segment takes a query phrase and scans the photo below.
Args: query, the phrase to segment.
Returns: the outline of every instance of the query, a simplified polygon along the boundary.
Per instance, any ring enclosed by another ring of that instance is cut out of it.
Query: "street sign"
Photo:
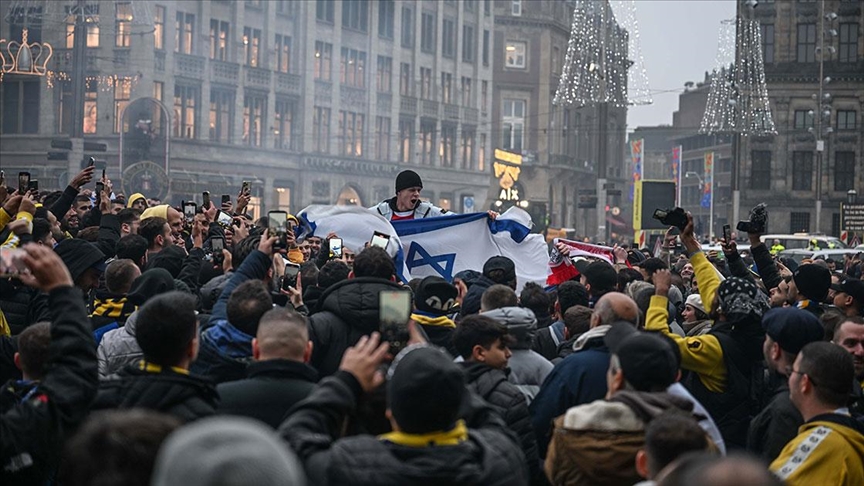
[[[621,196],[622,194],[622,190],[620,189],[609,189],[611,190],[607,190],[607,195],[612,196]]]
[[[614,189],[615,188],[615,184],[613,183],[607,183],[603,185],[603,189],[606,190]]]
[[[841,210],[840,214],[841,220],[841,231],[858,232],[864,231],[864,204],[855,204],[841,203]]]
[[[597,204],[597,198],[590,196],[580,195],[578,203],[576,208],[583,208],[585,209],[596,208]]]
[[[463,212],[466,213],[470,213],[474,211],[475,201],[473,196],[463,196]]]

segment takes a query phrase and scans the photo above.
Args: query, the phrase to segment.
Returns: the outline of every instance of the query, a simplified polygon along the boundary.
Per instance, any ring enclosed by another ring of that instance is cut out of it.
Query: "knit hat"
[[[465,380],[462,370],[443,349],[427,344],[416,344],[408,347],[398,354],[388,372],[389,379],[387,389],[388,404],[394,419],[402,431],[413,434],[450,430],[455,426],[466,391]]]
[[[87,241],[75,238],[68,238],[59,242],[55,249],[56,254],[59,256],[68,269],[73,280],[77,280],[87,269],[92,268],[101,273],[106,270],[105,256],[96,246]]]
[[[627,259],[629,263],[633,266],[637,266],[646,260],[645,255],[639,251],[634,249],[630,249],[627,253]]]
[[[162,268],[156,268],[147,270],[134,280],[127,296],[127,300],[134,305],[139,306],[143,305],[146,301],[155,296],[175,290],[175,283],[174,279],[168,271]]]
[[[445,315],[449,313],[456,302],[458,291],[455,286],[449,283],[441,277],[433,276],[426,276],[419,284],[414,294],[414,304],[417,310],[423,312],[439,316]]]
[[[738,277],[732,277],[723,281],[718,288],[717,292],[722,310],[728,321],[735,322],[751,317],[760,320],[769,307],[765,297],[752,281]]]
[[[417,187],[423,188],[422,180],[418,174],[411,170],[406,170],[399,173],[396,178],[395,189],[396,193],[408,188]]]
[[[811,300],[821,302],[827,297],[829,288],[831,284],[831,274],[829,269],[820,265],[812,264],[806,264],[798,267],[794,272],[793,279],[800,294]]]
[[[144,210],[140,217],[140,221],[151,218],[155,217],[159,217],[167,219],[167,215],[169,206],[166,204],[150,207]]]
[[[483,275],[498,284],[502,284],[506,285],[511,282],[516,280],[516,271],[514,262],[510,258],[503,256],[493,256],[486,261],[483,267]],[[495,278],[491,278],[494,274]]]
[[[617,322],[612,324],[610,329],[604,337],[604,341],[611,353],[617,355],[625,380],[638,391],[649,391],[663,389],[674,383],[678,370],[677,359],[669,344],[660,337],[649,333],[637,331],[632,324],[625,322]]]
[[[294,454],[277,435],[274,431],[257,421],[248,418],[229,416],[218,416],[200,420],[178,429],[164,442],[156,459],[151,484],[155,486],[171,486],[175,485],[194,486],[214,485],[227,486],[256,485],[260,486],[277,485],[305,486],[306,481],[302,466]]]
[[[144,199],[146,204],[146,198],[143,194],[139,193],[134,193],[128,200],[128,201],[125,207],[130,208],[134,205],[136,201],[140,199]]]
[[[685,304],[691,306],[706,315],[708,314],[705,309],[701,298],[700,294],[696,293],[697,294],[692,294],[687,297]]]
[[[769,337],[780,345],[782,350],[796,355],[803,347],[811,342],[821,341],[824,336],[824,329],[819,320],[813,313],[792,307],[775,308],[768,311],[762,321],[762,325]]]
[[[454,276],[454,280],[458,278],[465,284],[468,289],[483,275],[481,273],[474,270],[464,270],[456,273]]]

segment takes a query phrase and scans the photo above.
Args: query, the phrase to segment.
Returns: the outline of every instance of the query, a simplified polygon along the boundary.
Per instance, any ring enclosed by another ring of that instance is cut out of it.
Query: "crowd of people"
[[[248,216],[249,193],[244,190],[232,202],[202,204],[193,215],[140,194],[122,197],[103,176],[99,191],[93,191],[94,167],[87,167],[61,192],[29,192],[0,186],[3,276],[0,280],[0,357],[2,420],[0,475],[3,484],[114,485],[388,485],[424,484],[495,485],[864,485],[864,288],[861,255],[849,254],[844,262],[780,260],[751,232],[749,253],[739,253],[735,241],[722,241],[723,253],[703,253],[690,214],[678,237],[669,232],[659,253],[615,245],[612,259],[569,257],[566,245],[556,247],[577,276],[553,286],[518,281],[513,260],[492,254],[481,268],[461,270],[451,281],[433,276],[401,282],[392,256],[375,244],[334,255],[329,250],[334,233],[297,240],[290,226],[276,232],[267,219]],[[422,179],[407,170],[397,177],[394,197],[369,209],[389,220],[433,218],[446,212],[421,200]],[[403,342],[388,342],[382,328],[382,294],[409,295],[411,306],[402,323]]]

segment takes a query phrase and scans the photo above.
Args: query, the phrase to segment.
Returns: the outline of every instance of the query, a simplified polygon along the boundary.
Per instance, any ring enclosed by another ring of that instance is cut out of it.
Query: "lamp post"
[[[853,205],[857,203],[857,191],[853,189],[851,189],[847,191],[847,201],[846,199],[847,204]]]
[[[713,222],[714,216],[713,212],[714,200],[714,191],[712,186],[710,194],[709,211],[709,232],[708,230],[709,239],[713,237]],[[700,184],[700,188],[704,188],[705,183],[701,176],[696,172],[690,171],[685,172],[685,178],[696,178]],[[702,207],[700,200],[700,208]]]

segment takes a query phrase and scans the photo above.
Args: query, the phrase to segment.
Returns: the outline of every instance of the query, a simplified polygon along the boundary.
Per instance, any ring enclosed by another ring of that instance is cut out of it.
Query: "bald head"
[[[734,454],[724,457],[720,457],[708,455],[696,456],[691,460],[682,462],[677,470],[660,480],[659,484],[663,486],[671,486],[699,484],[706,486],[780,486],[784,483],[766,468],[764,464],[748,456]]]
[[[257,332],[253,351],[257,351],[255,357],[256,361],[263,361],[277,359],[285,359],[300,362],[307,361],[307,349],[309,345],[307,322],[306,318],[295,312],[280,308],[274,308],[263,315],[260,321]]]
[[[629,322],[636,326],[638,322],[639,310],[635,301],[623,293],[611,292],[602,296],[596,303],[594,307],[594,313],[592,317],[592,328],[601,325],[611,324],[617,321],[624,321]]]

